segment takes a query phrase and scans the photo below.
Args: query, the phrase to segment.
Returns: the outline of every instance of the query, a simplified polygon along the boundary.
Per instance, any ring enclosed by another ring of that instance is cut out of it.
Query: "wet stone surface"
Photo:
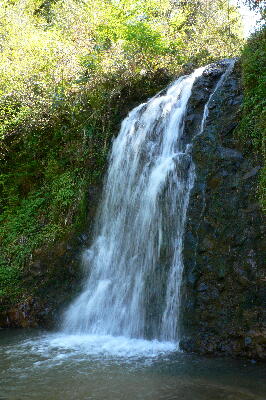
[[[196,181],[190,197],[184,246],[184,276],[182,292],[183,296],[183,333],[182,348],[188,351],[194,351],[204,354],[217,354],[248,357],[258,359],[265,359],[266,352],[265,306],[266,302],[265,283],[265,262],[266,258],[265,233],[265,219],[261,211],[256,195],[258,177],[262,161],[254,154],[241,146],[237,139],[236,128],[239,120],[242,97],[239,66],[237,62],[233,71],[213,97],[209,111],[209,116],[202,134],[194,138],[193,157],[196,167]],[[197,100],[205,87],[211,86],[208,80],[213,81],[213,75],[199,79],[194,86],[187,119],[200,112],[203,104]],[[187,125],[188,134],[190,134],[190,125]]]

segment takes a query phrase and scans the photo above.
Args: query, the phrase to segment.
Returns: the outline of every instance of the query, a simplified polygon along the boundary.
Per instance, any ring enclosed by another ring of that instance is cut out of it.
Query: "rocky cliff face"
[[[193,158],[196,168],[196,181],[190,198],[184,242],[184,271],[182,292],[183,338],[180,346],[187,351],[193,351],[205,354],[220,354],[261,359],[265,358],[265,262],[266,258],[265,221],[256,197],[257,181],[261,166],[261,160],[248,149],[243,148],[238,141],[236,132],[240,116],[242,94],[239,63],[236,63],[232,73],[227,76],[224,83],[214,95],[210,104],[208,117],[203,132],[198,136],[204,106],[226,68],[223,63],[218,63],[207,69],[195,83],[189,103],[185,126],[184,140],[190,142],[194,135]],[[91,233],[67,238],[64,242],[56,244],[54,248],[37,250],[24,278],[29,286],[36,285],[35,295],[13,309],[0,313],[0,326],[46,326],[57,320],[58,310],[80,289],[80,255],[84,246],[89,245]],[[89,188],[88,199],[88,226],[91,226],[100,195],[100,188]]]
[[[236,63],[232,72],[218,91],[214,95],[209,108],[209,114],[203,133],[194,138],[193,157],[196,167],[197,176],[194,188],[191,194],[184,245],[183,317],[183,340],[181,344],[184,350],[199,352],[205,354],[220,354],[265,359],[266,332],[265,327],[265,262],[266,258],[265,221],[256,197],[257,180],[261,165],[260,159],[250,152],[242,148],[237,139],[236,129],[239,121],[242,98],[239,63]],[[206,95],[219,77],[223,69],[221,65],[216,65],[199,78],[194,87],[189,106],[186,124],[186,134],[190,135],[199,128],[199,121]]]

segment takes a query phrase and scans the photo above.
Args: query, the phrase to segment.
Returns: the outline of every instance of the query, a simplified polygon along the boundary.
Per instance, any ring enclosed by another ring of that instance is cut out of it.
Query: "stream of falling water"
[[[196,169],[191,158],[192,143],[184,145],[184,123],[188,103],[195,79],[202,74],[203,68],[190,75],[179,79],[164,92],[133,110],[123,122],[119,136],[114,142],[101,205],[96,223],[94,243],[84,254],[84,263],[87,273],[83,291],[74,301],[64,315],[63,329],[58,332],[48,332],[33,330],[0,330],[0,399],[21,400],[90,400],[177,400],[265,400],[265,368],[255,361],[214,359],[177,352],[180,336],[179,325],[180,289],[183,265],[182,251],[186,217],[190,192],[194,182]],[[228,68],[216,81],[216,85],[206,102],[199,127],[194,134],[194,138],[204,132],[208,116],[208,110],[212,105],[213,95],[221,85],[233,66],[233,62],[226,62]]]
[[[122,124],[120,132],[113,144],[103,194],[103,198],[98,214],[93,245],[84,253],[84,263],[87,270],[87,278],[82,292],[74,301],[64,315],[63,329],[66,333],[146,339],[173,342],[177,348],[180,337],[179,326],[180,288],[183,266],[182,252],[186,215],[190,193],[195,177],[195,167],[191,158],[191,145],[184,145],[182,138],[187,106],[195,79],[201,75],[205,68],[199,68],[190,75],[182,77],[173,83],[164,94],[158,95],[131,111]],[[208,114],[208,102],[205,107],[201,125],[201,132]],[[224,73],[213,91],[218,88],[223,79]]]

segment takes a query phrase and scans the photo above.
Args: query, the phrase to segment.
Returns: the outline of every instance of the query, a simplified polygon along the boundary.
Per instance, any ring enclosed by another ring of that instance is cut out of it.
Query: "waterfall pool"
[[[0,400],[7,400],[153,400],[266,400],[266,370],[265,365],[244,360],[216,359],[176,352],[174,343],[131,339],[120,337],[89,335],[68,335],[60,333],[50,333],[34,330],[2,330],[0,334]]]
[[[0,400],[266,400],[266,367],[252,361],[217,359],[185,354],[178,351],[179,325],[183,263],[183,240],[189,197],[197,173],[191,155],[192,138],[184,136],[185,116],[194,81],[205,72],[203,67],[190,75],[179,78],[163,92],[132,110],[122,124],[119,135],[114,141],[103,192],[103,199],[98,212],[92,246],[84,252],[83,261],[85,273],[83,290],[64,313],[62,332],[53,333],[35,330],[0,330]],[[213,94],[217,91],[232,68],[233,62],[228,60],[221,64],[216,83],[210,92],[201,120],[194,136],[202,133]],[[130,337],[157,337],[161,340],[130,339]]]

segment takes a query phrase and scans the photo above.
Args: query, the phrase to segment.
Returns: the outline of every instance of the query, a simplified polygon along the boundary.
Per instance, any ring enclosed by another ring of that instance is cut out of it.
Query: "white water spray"
[[[146,103],[135,108],[122,123],[121,131],[113,144],[109,167],[95,231],[95,239],[90,249],[84,253],[84,262],[88,269],[88,276],[82,293],[72,304],[66,312],[64,320],[64,330],[69,333],[80,334],[123,336],[130,338],[154,338],[179,343],[179,328],[180,288],[183,266],[182,252],[186,215],[190,193],[195,177],[195,168],[191,158],[189,146],[184,147],[182,137],[187,105],[195,79],[202,74],[204,68],[199,68],[191,75],[180,78],[172,84],[164,95],[157,96]],[[208,113],[208,104],[203,112],[202,128]]]

